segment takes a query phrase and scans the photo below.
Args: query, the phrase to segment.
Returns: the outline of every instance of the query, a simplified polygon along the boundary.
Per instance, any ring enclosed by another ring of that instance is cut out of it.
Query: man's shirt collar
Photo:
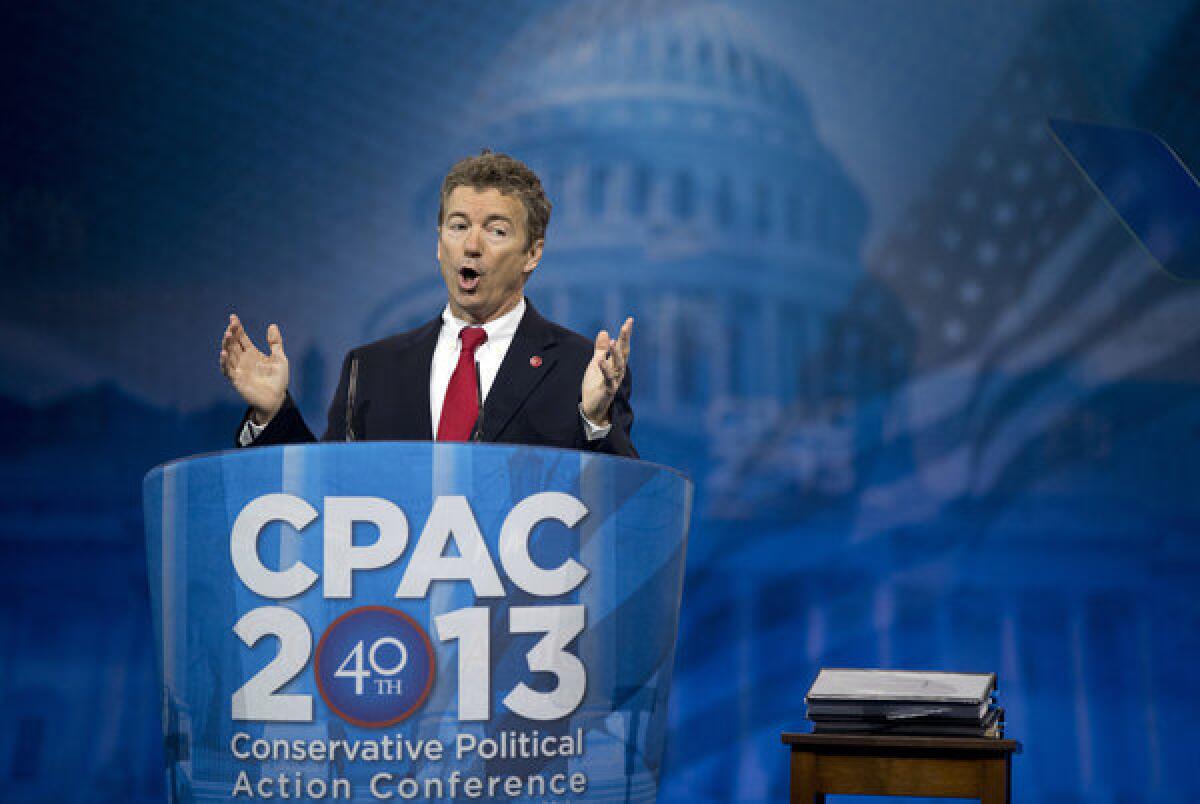
[[[523,296],[518,304],[509,312],[482,325],[487,334],[489,343],[505,339],[512,339],[528,306]],[[443,332],[457,340],[462,329],[472,325],[453,315],[448,303],[442,312]]]

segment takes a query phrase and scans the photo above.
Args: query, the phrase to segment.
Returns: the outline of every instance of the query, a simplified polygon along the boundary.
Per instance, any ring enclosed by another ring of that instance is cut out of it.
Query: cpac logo
[[[386,499],[368,497],[326,497],[323,556],[325,578],[322,596],[332,599],[352,597],[354,571],[385,568],[400,559],[409,541],[408,519],[401,509]],[[477,598],[503,597],[503,586],[466,498],[461,496],[438,496],[394,596],[398,598],[422,598],[433,580],[469,581]],[[578,499],[561,492],[541,492],[522,500],[510,511],[499,534],[499,560],[508,577],[527,594],[542,597],[560,596],[576,588],[586,578],[587,570],[572,558],[552,570],[536,566],[529,553],[529,537],[534,527],[545,520],[556,520],[573,529],[588,511]],[[260,560],[257,547],[259,533],[268,523],[282,521],[302,532],[320,516],[307,501],[289,494],[270,494],[254,499],[239,513],[231,532],[231,557],[238,576],[251,591],[271,599],[287,599],[307,591],[319,576],[301,561],[279,571],[268,569]],[[378,527],[379,538],[372,545],[354,546],[352,536],[354,523],[369,523]],[[452,538],[459,555],[443,555]]]
[[[408,716],[423,703],[436,670],[429,640],[421,626],[402,613],[376,606],[352,611],[328,628],[318,649],[318,685],[327,704],[344,719],[360,725],[385,726]],[[389,500],[367,497],[325,497],[322,552],[324,599],[352,598],[355,574],[390,567],[402,558],[410,542],[407,516]],[[394,593],[396,599],[424,598],[433,581],[469,582],[477,599],[503,597],[504,589],[495,563],[465,497],[447,496],[436,499]],[[570,714],[581,704],[586,686],[586,667],[568,648],[587,625],[584,605],[510,606],[508,628],[511,634],[544,634],[525,657],[531,673],[550,673],[557,682],[548,692],[518,682],[502,701],[515,714],[533,720],[554,720]],[[278,691],[302,673],[312,654],[312,633],[305,618],[294,609],[274,604],[244,613],[232,630],[250,648],[267,635],[279,638],[279,654],[231,696],[234,720],[312,721],[313,696]],[[538,524],[553,520],[573,529],[588,512],[582,501],[561,492],[541,492],[522,500],[509,512],[500,531],[497,550],[500,567],[516,586],[531,596],[544,598],[564,595],[578,588],[589,571],[571,557],[551,569],[537,565],[530,554],[530,536]],[[255,594],[282,601],[310,590],[322,577],[302,560],[276,570],[265,566],[258,552],[260,534],[269,523],[285,522],[302,535],[321,515],[306,500],[289,494],[270,494],[254,499],[239,514],[230,533],[231,560],[240,580]],[[491,706],[490,608],[473,605],[433,617],[440,642],[458,641],[458,719],[466,721],[488,720]],[[373,524],[379,537],[370,545],[355,545],[352,536],[355,523]],[[372,694],[364,696],[364,679],[376,681]],[[409,651],[416,649],[422,661],[409,664]],[[418,674],[410,679],[399,678],[408,668]]]

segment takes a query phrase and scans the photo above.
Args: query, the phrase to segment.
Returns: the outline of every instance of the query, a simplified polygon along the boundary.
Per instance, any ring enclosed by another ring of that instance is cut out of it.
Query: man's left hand
[[[623,324],[617,339],[613,340],[605,329],[601,331],[596,336],[594,353],[583,378],[581,390],[582,411],[589,421],[600,427],[610,425],[610,407],[618,389],[625,378],[630,349],[630,342],[634,320],[630,316]]]

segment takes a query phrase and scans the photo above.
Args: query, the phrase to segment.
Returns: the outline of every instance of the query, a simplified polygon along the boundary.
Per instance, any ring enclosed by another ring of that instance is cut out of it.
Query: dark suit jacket
[[[628,372],[610,408],[612,428],[608,436],[596,441],[587,441],[578,406],[583,375],[594,353],[593,342],[542,317],[527,300],[526,310],[485,401],[482,418],[481,440],[590,450],[636,458],[638,454],[631,441],[633,414],[629,403],[630,383]],[[429,395],[431,361],[442,323],[441,315],[422,327],[351,350],[343,363],[339,384],[330,407],[324,441],[345,441],[351,367],[357,360],[357,378],[350,420],[356,440],[434,440]],[[289,395],[282,408],[254,441],[252,446],[313,442],[315,438]],[[540,366],[530,363],[533,356],[540,356]]]

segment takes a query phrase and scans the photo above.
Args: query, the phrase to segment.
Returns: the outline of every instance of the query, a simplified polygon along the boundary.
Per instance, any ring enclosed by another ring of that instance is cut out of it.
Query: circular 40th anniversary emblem
[[[435,675],[435,661],[431,641],[422,627],[404,612],[381,606],[365,606],[348,611],[331,623],[319,641],[314,659],[314,668],[318,690],[326,704],[344,720],[362,727],[386,727],[405,719],[421,706],[431,690]]]

